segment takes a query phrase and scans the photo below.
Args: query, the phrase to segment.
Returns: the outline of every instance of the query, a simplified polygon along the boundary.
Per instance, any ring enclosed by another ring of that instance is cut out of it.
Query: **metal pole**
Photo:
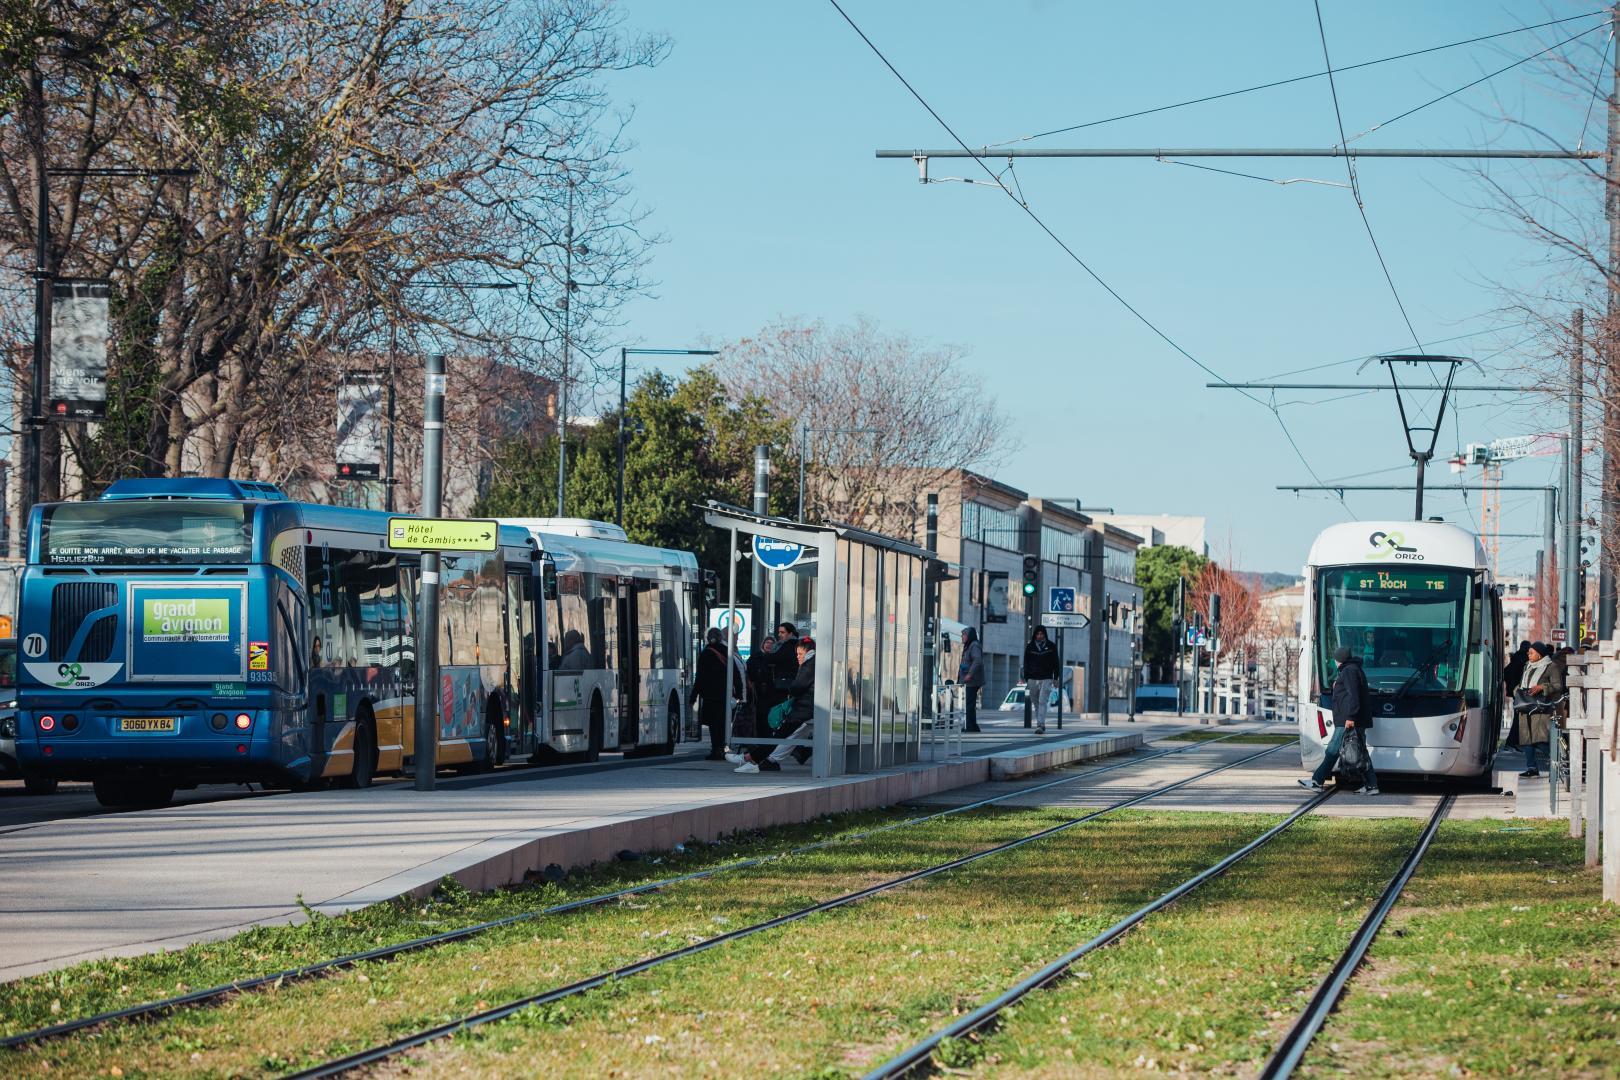
[[[1620,405],[1615,404],[1613,390],[1620,378],[1620,357],[1617,353],[1616,333],[1620,326],[1620,301],[1613,283],[1620,279],[1620,64],[1614,67],[1607,111],[1605,214],[1608,231],[1607,267],[1609,286],[1603,340],[1604,382],[1611,392],[1606,395],[1604,414],[1602,481],[1602,528],[1596,554],[1600,567],[1598,597],[1598,637],[1601,642],[1614,638],[1616,623],[1616,598],[1615,553],[1611,550],[1620,513],[1620,500],[1615,496],[1620,474],[1615,457],[1620,450]],[[1611,10],[1611,29],[1620,35],[1620,2]]]
[[[1183,666],[1185,650],[1185,577],[1178,575],[1177,598],[1173,626],[1176,636],[1177,651],[1176,662],[1177,714],[1178,718],[1184,715],[1183,690]]]
[[[808,433],[809,427],[807,421],[801,421],[799,455],[797,521],[804,522],[805,512],[806,462]]]
[[[42,74],[36,65],[30,71],[30,90],[36,112],[38,148],[35,164],[36,231],[34,280],[35,286],[35,318],[31,378],[30,414],[27,420],[27,505],[22,508],[20,519],[26,529],[28,511],[40,501],[43,465],[44,384],[47,376],[50,273],[48,267],[48,172],[45,161],[45,106]]]
[[[1574,344],[1570,361],[1570,378],[1571,382],[1569,412],[1570,433],[1566,446],[1569,459],[1566,488],[1564,592],[1565,625],[1568,633],[1577,645],[1580,641],[1580,539],[1582,528],[1582,480],[1584,429],[1584,309],[1577,308],[1574,314],[1573,334]]]
[[[421,558],[420,592],[418,602],[414,766],[415,790],[434,791],[438,728],[438,665],[439,581],[440,557],[437,551],[423,551]],[[437,353],[426,359],[421,506],[422,517],[437,517],[440,512],[442,481],[442,454],[446,357]]]
[[[760,444],[755,446],[755,457],[753,503],[754,513],[762,517],[768,516],[770,449],[767,444]]]
[[[1110,611],[1112,602],[1110,594],[1104,593],[1102,638],[1103,646],[1101,723],[1105,726],[1109,726],[1111,707],[1111,690],[1109,678],[1109,659],[1112,622]]]
[[[391,324],[391,336],[386,389],[387,396],[385,470],[385,490],[384,507],[386,512],[391,513],[395,510],[395,448],[396,407],[395,386],[397,363],[397,331]]]
[[[937,662],[938,604],[939,584],[926,569],[933,566],[931,562],[926,564],[923,584],[924,624],[922,688],[922,715],[931,720],[937,718],[934,706],[936,668]],[[925,547],[932,555],[937,556],[938,538],[939,494],[930,492],[926,494],[925,535]]]
[[[556,515],[561,518],[565,513],[566,461],[566,428],[568,409],[568,387],[571,359],[571,315],[574,284],[571,271],[573,244],[573,183],[570,175],[568,182],[567,205],[567,223],[565,229],[565,281],[563,303],[563,354],[559,389],[557,426],[558,440],[558,463]]]
[[[624,490],[626,459],[626,419],[627,395],[627,347],[621,347],[621,361],[618,420],[617,445],[616,523],[622,527],[624,512]]]
[[[1544,496],[1544,535],[1543,542],[1549,564],[1549,570],[1557,564],[1557,502],[1559,490],[1550,486]],[[1559,622],[1559,607],[1557,601],[1557,582],[1549,577],[1547,581],[1537,583],[1538,603],[1546,613],[1549,624],[1548,631]]]
[[[1416,461],[1415,508],[1414,520],[1421,522],[1423,518],[1423,501],[1425,468],[1427,456],[1414,454]]]

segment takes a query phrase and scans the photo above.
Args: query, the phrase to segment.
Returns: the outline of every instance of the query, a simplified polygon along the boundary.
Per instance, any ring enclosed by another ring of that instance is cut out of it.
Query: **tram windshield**
[[[1356,567],[1331,567],[1319,571],[1320,634],[1317,660],[1321,686],[1330,686],[1335,670],[1332,655],[1341,644],[1361,657],[1370,690],[1400,695],[1456,694],[1462,691],[1470,634],[1474,574],[1465,570]]]

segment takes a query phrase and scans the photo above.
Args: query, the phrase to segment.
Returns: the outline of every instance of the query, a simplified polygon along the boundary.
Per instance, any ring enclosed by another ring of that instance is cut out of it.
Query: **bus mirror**
[[[544,566],[542,578],[542,591],[544,600],[555,600],[558,596],[558,589],[555,565],[547,561]]]
[[[703,574],[703,593],[706,606],[714,606],[718,601],[718,585],[717,576],[713,571],[705,570]]]

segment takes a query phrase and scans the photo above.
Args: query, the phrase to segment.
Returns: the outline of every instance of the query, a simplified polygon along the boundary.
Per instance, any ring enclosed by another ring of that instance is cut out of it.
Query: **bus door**
[[[538,745],[536,727],[537,680],[534,666],[539,638],[536,627],[536,610],[533,572],[527,564],[508,564],[506,577],[507,639],[505,731],[509,753],[532,753]]]
[[[641,698],[641,669],[637,647],[638,635],[634,578],[618,578],[616,591],[617,639],[613,646],[617,649],[619,742],[622,747],[634,746],[640,740]]]

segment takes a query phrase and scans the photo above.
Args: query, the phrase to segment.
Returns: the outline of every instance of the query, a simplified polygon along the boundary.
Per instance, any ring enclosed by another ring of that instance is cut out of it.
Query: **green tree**
[[[1145,549],[1139,553],[1136,564],[1137,583],[1143,590],[1144,651],[1152,681],[1165,681],[1172,678],[1175,658],[1175,638],[1173,624],[1178,580],[1186,580],[1190,588],[1208,563],[1208,559],[1185,547],[1166,545]]]
[[[772,419],[762,402],[750,398],[733,403],[712,371],[702,366],[676,382],[658,373],[642,378],[627,401],[628,444],[626,453],[624,527],[631,541],[696,552],[702,566],[719,570],[726,564],[725,537],[704,524],[697,505],[708,498],[744,506],[751,498],[754,445],[762,443],[785,449],[791,439],[786,423]],[[476,512],[492,516],[550,516],[555,512],[556,440],[510,440],[496,451],[491,485]],[[613,411],[592,428],[570,435],[565,515],[612,521],[615,510],[618,415]]]

